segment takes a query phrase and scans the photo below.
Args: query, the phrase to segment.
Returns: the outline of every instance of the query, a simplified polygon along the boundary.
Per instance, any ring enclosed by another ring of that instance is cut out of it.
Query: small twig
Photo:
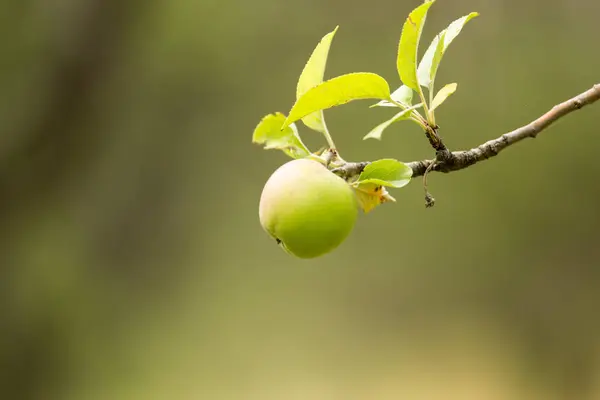
[[[426,125],[425,130],[425,134],[429,142],[433,149],[437,152],[448,152],[448,151],[437,131],[439,127],[435,126]]]
[[[489,141],[469,150],[450,152],[445,147],[436,151],[436,159],[416,161],[405,163],[413,170],[412,178],[422,176],[432,171],[447,173],[465,169],[481,161],[486,160],[497,155],[504,149],[526,138],[534,138],[541,132],[559,119],[576,110],[600,100],[600,84],[595,84],[592,88],[564,102],[557,105],[540,117],[526,125],[504,134],[497,138]],[[370,162],[351,162],[333,170],[345,179],[349,179],[359,174]]]
[[[429,173],[434,166],[436,165],[436,161],[433,161],[426,170],[423,175],[423,184],[425,195],[425,204],[426,208],[430,208],[431,207],[435,204],[435,200],[431,195],[428,190],[427,178]]]
[[[337,168],[332,169],[331,171],[347,181],[351,179],[360,175],[366,166],[370,164],[370,162],[348,162],[342,166]]]
[[[495,156],[508,147],[527,138],[534,138],[542,131],[561,118],[572,112],[600,100],[600,84],[596,84],[590,89],[564,102],[557,105],[540,117],[526,125],[504,134],[477,147],[467,150],[452,152],[439,152],[436,160],[423,160],[406,163],[413,171],[413,177],[422,176],[429,170],[447,173],[467,168],[479,162]]]

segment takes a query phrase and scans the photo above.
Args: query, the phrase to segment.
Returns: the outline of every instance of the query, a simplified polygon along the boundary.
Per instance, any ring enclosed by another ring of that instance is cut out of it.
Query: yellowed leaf
[[[364,184],[359,184],[354,186],[355,192],[360,206],[364,213],[368,213],[378,206],[387,202],[394,202],[396,201],[388,192],[384,186],[378,185],[371,183],[366,183]]]

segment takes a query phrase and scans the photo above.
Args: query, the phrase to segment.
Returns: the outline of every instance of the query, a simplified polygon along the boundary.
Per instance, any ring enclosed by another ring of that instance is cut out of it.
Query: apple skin
[[[353,229],[358,215],[357,201],[354,192],[347,182],[327,169],[325,166],[314,160],[304,158],[290,161],[280,166],[268,179],[262,191],[259,207],[259,218],[263,229],[279,243],[283,249],[290,254],[303,259],[315,258],[330,252],[336,248],[346,239]]]

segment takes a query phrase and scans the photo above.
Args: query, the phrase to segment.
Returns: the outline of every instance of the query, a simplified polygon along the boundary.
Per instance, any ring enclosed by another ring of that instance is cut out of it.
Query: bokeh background
[[[262,116],[275,111],[287,112],[293,104],[297,79],[308,56],[323,35],[340,25],[331,49],[326,77],[361,71],[381,73],[395,89],[399,84],[394,61],[403,20],[421,1],[133,0],[8,0],[0,4],[0,91],[0,397],[4,399],[75,400],[199,399],[206,400],[398,400],[600,399],[600,276],[598,155],[600,105],[593,105],[564,118],[538,138],[513,146],[496,158],[455,174],[432,174],[428,185],[438,204],[425,210],[420,178],[393,194],[397,200],[361,217],[351,237],[334,253],[311,261],[290,258],[262,231],[258,219],[258,199],[267,177],[287,159],[283,152],[263,150],[250,142],[252,131]],[[599,83],[598,1],[438,0],[429,13],[421,49],[451,21],[474,10],[480,12],[451,46],[442,63],[437,84],[459,82],[458,91],[437,112],[442,135],[451,149],[469,148],[531,121],[554,105]],[[363,134],[392,114],[390,109],[369,109],[370,102],[360,100],[325,112],[328,124],[345,159],[362,160],[392,157],[406,162],[433,156],[423,135],[410,123],[397,124],[385,132],[383,141],[362,141]],[[317,134],[300,125],[304,140],[314,150],[325,142]]]

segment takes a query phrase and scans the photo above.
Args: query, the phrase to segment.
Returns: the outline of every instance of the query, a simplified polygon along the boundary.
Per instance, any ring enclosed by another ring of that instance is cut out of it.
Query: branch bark
[[[472,149],[452,152],[448,151],[437,151],[435,159],[410,162],[406,164],[413,170],[413,177],[423,176],[427,170],[447,173],[464,169],[477,163],[498,155],[504,149],[526,138],[534,138],[543,130],[559,119],[576,110],[593,103],[600,99],[600,84],[595,84],[592,88],[578,95],[555,106],[543,115],[526,125],[504,134],[497,138],[484,143]]]
[[[447,173],[465,169],[477,163],[498,155],[504,149],[526,138],[534,138],[541,132],[559,119],[576,110],[593,103],[600,99],[600,84],[595,84],[592,88],[578,95],[555,106],[543,115],[526,125],[504,134],[497,138],[488,141],[472,149],[459,151],[451,152],[444,147],[437,150],[435,159],[416,161],[406,163],[413,171],[412,178],[422,176],[432,171]],[[350,162],[340,167],[331,170],[345,179],[349,179],[360,174],[369,163],[367,160],[362,162]]]

